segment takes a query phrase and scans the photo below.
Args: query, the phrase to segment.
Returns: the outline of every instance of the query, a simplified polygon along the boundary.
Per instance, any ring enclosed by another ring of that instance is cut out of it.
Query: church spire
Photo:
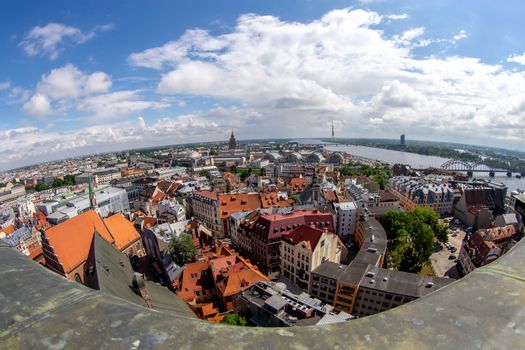
[[[232,130],[229,142],[229,149],[232,150],[237,148],[237,145],[236,140],[233,132],[233,128]]]

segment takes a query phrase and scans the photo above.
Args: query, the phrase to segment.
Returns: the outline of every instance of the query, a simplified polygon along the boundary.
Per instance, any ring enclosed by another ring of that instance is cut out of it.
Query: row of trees
[[[382,165],[372,166],[367,164],[356,162],[354,162],[337,169],[343,174],[341,175],[350,176],[365,176],[370,177],[371,180],[379,185],[381,189],[385,189],[385,184],[392,175],[392,171],[390,167]]]
[[[53,188],[56,188],[64,186],[72,186],[76,184],[74,175],[65,175],[63,179],[55,178],[52,184],[51,185],[45,184],[38,184],[34,186],[30,186],[26,188],[29,190],[29,189],[33,189],[38,192],[39,192]]]
[[[445,242],[448,240],[448,226],[440,221],[439,215],[431,208],[427,207],[418,207],[411,213],[391,210],[384,214],[382,222],[388,237],[388,246],[390,257],[395,268],[402,271],[416,273],[420,272],[423,266],[430,262],[430,257],[434,250],[434,240]]]
[[[241,181],[244,181],[249,175],[254,174],[262,176],[266,175],[266,173],[265,168],[261,168],[253,169],[251,167],[247,168],[239,168],[235,166],[233,166],[229,169],[231,173],[235,174],[239,174],[240,176]]]

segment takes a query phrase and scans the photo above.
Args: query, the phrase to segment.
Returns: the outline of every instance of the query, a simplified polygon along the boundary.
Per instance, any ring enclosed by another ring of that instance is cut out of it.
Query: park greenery
[[[403,271],[414,273],[420,272],[423,266],[429,263],[430,257],[434,250],[434,244],[435,240],[445,243],[448,239],[448,229],[446,225],[441,222],[439,216],[432,208],[426,207],[417,207],[412,213],[392,210],[386,212],[383,217],[382,222],[388,237],[388,248],[392,263],[396,269]]]
[[[56,178],[55,178],[51,184],[48,184],[40,183],[34,186],[27,186],[25,190],[29,190],[33,189],[37,192],[48,190],[52,188],[57,188],[65,186],[72,186],[76,184],[74,175],[66,175],[62,178],[64,179]]]
[[[380,164],[375,166],[370,165],[358,162],[353,162],[349,164],[337,169],[342,175],[349,176],[366,176],[370,178],[372,182],[377,183],[381,189],[385,189],[385,184],[392,175],[392,171],[390,167],[385,165]]]
[[[233,313],[229,313],[231,314],[226,314],[221,322],[226,324],[240,326],[245,326],[247,325],[247,321],[245,317],[239,314]]]
[[[190,262],[193,262],[197,253],[194,244],[193,240],[191,235],[184,233],[178,236],[174,236],[171,240],[169,244],[168,251],[171,256],[176,264],[180,266]]]
[[[243,168],[235,166],[233,166],[229,169],[231,173],[235,174],[239,174],[240,180],[243,181],[249,176],[252,174],[263,176],[266,174],[265,169],[263,168],[256,168],[254,169],[250,167],[248,168]]]

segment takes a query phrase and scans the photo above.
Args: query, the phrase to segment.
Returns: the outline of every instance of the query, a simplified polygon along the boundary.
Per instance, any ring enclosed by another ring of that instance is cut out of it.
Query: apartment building
[[[390,179],[388,185],[388,190],[398,198],[402,206],[406,208],[408,211],[412,211],[417,207],[425,206],[430,207],[440,215],[447,215],[452,213],[454,201],[454,190],[451,184],[444,182],[422,178],[403,176],[397,176]]]
[[[250,257],[253,262],[258,265],[261,270],[268,273],[273,272],[280,271],[281,267],[281,238],[289,234],[300,226],[304,225],[317,228],[322,230],[326,229],[330,232],[334,231],[333,217],[331,213],[322,213],[316,210],[298,211],[281,214],[267,214],[259,213],[244,220],[239,227],[239,237],[250,241]]]
[[[340,262],[342,255],[346,257],[346,249],[340,239],[335,233],[329,232],[325,229],[319,229],[307,226],[300,226],[282,238],[280,259],[281,265],[281,272],[283,276],[289,279],[302,289],[308,291],[310,283],[311,271],[318,267],[322,262],[329,261],[337,263]]]
[[[349,239],[353,237],[355,233],[356,220],[357,216],[357,206],[355,202],[342,202],[338,203],[336,201],[333,205],[336,213],[336,232],[341,239],[345,240]]]

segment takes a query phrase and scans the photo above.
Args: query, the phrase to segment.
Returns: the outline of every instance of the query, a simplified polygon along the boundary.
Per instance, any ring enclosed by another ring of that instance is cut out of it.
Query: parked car
[[[454,260],[458,258],[456,256],[451,254],[448,259],[450,260]]]

